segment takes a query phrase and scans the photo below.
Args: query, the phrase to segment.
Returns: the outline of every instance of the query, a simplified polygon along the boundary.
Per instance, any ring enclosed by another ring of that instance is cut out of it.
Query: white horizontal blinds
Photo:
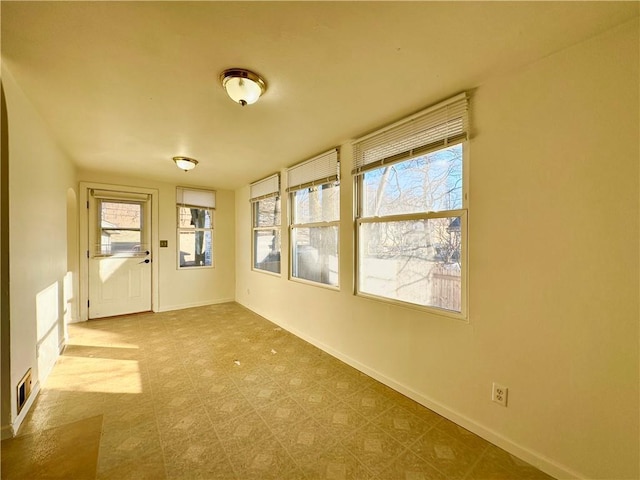
[[[450,145],[458,143],[467,139],[468,125],[468,99],[465,92],[450,99],[433,106],[425,110],[354,141],[354,169],[352,173],[356,175],[363,172],[380,166],[398,162]]]
[[[280,195],[280,174],[275,174],[266,178],[250,184],[250,201],[255,202],[265,198],[276,196]]]
[[[287,191],[289,192],[312,186],[338,181],[339,179],[339,168],[338,149],[332,149],[332,150],[289,168],[287,172]]]
[[[141,193],[104,190],[92,189],[91,192],[92,196],[97,199],[117,200],[134,201],[147,201],[150,195]]]
[[[181,187],[176,187],[176,203],[180,205],[211,208],[215,208],[215,192],[213,191],[196,189]]]

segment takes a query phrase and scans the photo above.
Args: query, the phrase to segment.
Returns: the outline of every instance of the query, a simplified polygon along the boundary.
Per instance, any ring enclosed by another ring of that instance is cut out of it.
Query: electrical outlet
[[[493,401],[505,407],[507,406],[508,388],[504,386],[498,384],[494,382],[492,389],[492,401]]]

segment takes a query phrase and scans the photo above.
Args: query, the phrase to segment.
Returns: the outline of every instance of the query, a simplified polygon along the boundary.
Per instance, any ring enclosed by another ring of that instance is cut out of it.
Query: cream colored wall
[[[159,240],[168,240],[168,248],[159,248],[154,255],[154,261],[159,262],[159,301],[155,311],[163,311],[224,302],[234,300],[235,267],[234,263],[235,251],[234,235],[235,229],[235,195],[233,191],[212,189],[216,190],[216,210],[214,218],[214,268],[190,269],[177,270],[176,227],[176,185],[142,179],[109,175],[99,172],[79,171],[79,181],[149,188],[157,189],[159,193]],[[188,174],[185,174],[185,183],[179,186],[188,186]]]
[[[67,200],[68,190],[76,185],[75,167],[49,134],[48,129],[15,82],[11,74],[3,65],[2,78],[7,100],[9,144],[9,218],[10,266],[10,326],[11,392],[2,392],[2,402],[11,400],[11,419],[14,430],[18,427],[28,407],[18,417],[16,405],[16,385],[31,367],[35,391],[47,377],[56,360],[64,340],[64,316],[67,309],[74,309],[72,294],[65,295],[65,278],[67,274]]]
[[[472,139],[469,145],[470,212],[469,217],[469,323],[353,296],[353,255],[351,147],[342,145],[341,292],[337,292],[250,271],[250,212],[247,186],[236,191],[237,301],[558,477],[639,478],[639,256],[639,210],[638,25],[635,21],[505,76],[472,88]],[[490,400],[491,383],[495,381],[509,387],[509,405],[505,409]]]

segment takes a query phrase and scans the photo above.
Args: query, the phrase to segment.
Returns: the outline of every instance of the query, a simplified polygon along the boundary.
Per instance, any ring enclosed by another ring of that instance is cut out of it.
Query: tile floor
[[[70,340],[16,438],[2,442],[2,478],[137,479],[328,479],[397,480],[462,479],[547,479],[551,477],[336,359],[235,303],[231,303],[157,314],[141,314],[69,325]]]

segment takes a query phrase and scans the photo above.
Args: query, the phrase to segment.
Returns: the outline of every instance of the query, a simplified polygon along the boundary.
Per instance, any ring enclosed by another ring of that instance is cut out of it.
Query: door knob
[[[150,259],[146,259],[140,262],[139,263],[139,264],[144,263],[148,264],[148,262],[149,264],[151,260]]]

